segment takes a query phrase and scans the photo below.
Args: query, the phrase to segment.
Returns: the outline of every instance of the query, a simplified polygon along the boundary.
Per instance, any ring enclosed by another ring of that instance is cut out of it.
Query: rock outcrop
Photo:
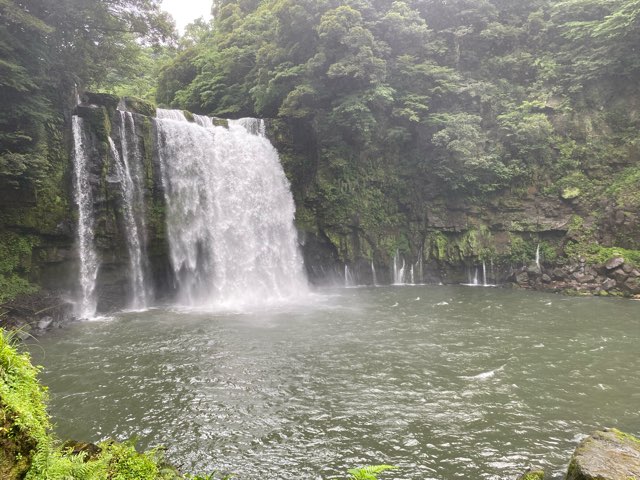
[[[603,296],[623,296],[632,297],[640,294],[640,271],[623,257],[618,256],[608,259],[606,262],[594,265],[590,265],[583,261],[572,263],[551,269],[543,268],[537,271],[535,269],[523,267],[512,272],[506,280],[521,288],[531,288],[554,292],[580,294],[589,294]]]
[[[640,479],[640,440],[631,435],[612,428],[595,432],[581,442],[575,451],[570,462],[565,480],[625,480]]]

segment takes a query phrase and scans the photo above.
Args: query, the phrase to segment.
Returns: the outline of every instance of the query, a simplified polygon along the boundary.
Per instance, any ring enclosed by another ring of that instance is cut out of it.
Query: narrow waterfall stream
[[[137,284],[129,306],[133,309],[142,309],[148,307],[153,297],[153,289],[150,280],[150,271],[146,246],[147,242],[146,208],[144,194],[143,160],[141,156],[139,141],[136,132],[135,120],[132,112],[120,111],[120,132],[122,156],[125,176],[125,184],[127,192],[122,193],[130,199],[131,210],[133,214],[132,224],[128,231],[135,236],[134,252],[130,260],[132,275]]]
[[[121,128],[121,139],[122,157],[119,153],[113,140],[109,137],[109,144],[121,190],[122,200],[121,208],[124,224],[124,233],[129,259],[129,281],[131,290],[130,307],[134,309],[143,308],[147,306],[146,282],[143,267],[143,254],[141,238],[137,223],[134,199],[134,193],[135,189],[129,163],[125,129]]]
[[[263,135],[263,121],[251,119],[229,121],[228,128],[217,126],[207,117],[195,116],[195,123],[189,122],[180,111],[158,110],[156,125],[158,154],[161,164],[166,203],[167,229],[172,264],[178,285],[180,305],[202,308],[241,308],[297,298],[308,291],[293,221],[295,210],[289,186],[275,149]]]
[[[88,159],[85,147],[85,141],[83,129],[83,120],[77,116],[72,117],[72,129],[74,144],[73,156],[74,176],[74,196],[78,211],[77,244],[79,256],[79,293],[76,305],[76,314],[81,318],[90,318],[95,315],[97,303],[95,292],[95,288],[99,262],[94,243],[94,223],[93,200],[89,179]]]

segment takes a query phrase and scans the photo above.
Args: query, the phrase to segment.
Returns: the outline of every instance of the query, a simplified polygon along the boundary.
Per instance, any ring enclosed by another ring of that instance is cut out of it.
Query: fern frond
[[[390,465],[375,465],[371,466],[367,466],[360,468],[347,470],[350,475],[350,480],[378,480],[377,475],[385,471],[397,469],[398,467]]]

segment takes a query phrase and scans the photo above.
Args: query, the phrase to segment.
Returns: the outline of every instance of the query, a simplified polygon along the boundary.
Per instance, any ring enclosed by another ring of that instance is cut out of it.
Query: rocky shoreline
[[[640,439],[614,428],[605,428],[593,433],[579,443],[570,460],[564,480],[640,480]],[[517,480],[545,480],[545,471],[541,468],[533,467],[519,476]]]
[[[551,266],[533,264],[512,271],[501,286],[505,288],[519,288],[575,296],[621,297],[640,300],[640,269],[621,256],[615,256],[600,264],[590,264],[581,258],[579,263]],[[76,320],[73,311],[73,303],[69,300],[68,293],[42,290],[33,294],[24,294],[0,305],[0,328],[19,331],[21,335],[39,335],[51,329],[61,327],[65,324]]]
[[[545,268],[534,264],[513,272],[508,279],[511,285],[517,288],[525,288],[571,295],[589,295],[640,298],[640,270],[620,256],[611,258],[602,264],[592,265],[581,259],[579,263],[575,264]]]
[[[19,336],[39,335],[51,329],[60,327],[74,320],[73,311],[73,303],[62,293],[43,290],[36,293],[19,295],[15,298],[0,305],[0,328],[17,332]]]

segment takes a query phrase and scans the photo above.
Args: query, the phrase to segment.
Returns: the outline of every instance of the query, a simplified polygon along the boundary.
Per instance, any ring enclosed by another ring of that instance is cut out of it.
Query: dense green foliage
[[[172,33],[173,28],[169,18],[159,8],[159,0],[121,0],[109,2],[98,0],[53,2],[46,0],[0,0],[0,147],[0,179],[11,184],[41,179],[47,172],[47,128],[57,128],[64,95],[71,95],[74,84],[85,86],[99,86],[107,82],[117,82],[131,77],[140,65],[136,60],[141,55],[142,47],[137,40],[141,38],[149,42],[158,42]]]
[[[69,173],[62,112],[70,103],[73,84],[121,96],[129,95],[196,112],[226,117],[257,116],[270,118],[269,133],[276,140],[296,198],[298,226],[335,246],[341,261],[372,260],[388,266],[396,250],[416,262],[418,258],[464,263],[488,259],[506,264],[530,261],[544,230],[527,206],[543,197],[563,201],[590,226],[582,234],[551,240],[545,256],[584,255],[590,245],[640,250],[640,224],[632,217],[640,204],[638,167],[640,115],[639,55],[640,3],[636,0],[536,0],[524,3],[499,0],[222,0],[213,2],[214,22],[195,21],[178,40],[172,38],[172,23],[159,8],[159,0],[76,1],[0,0],[0,188],[10,194],[0,194],[0,227],[30,244],[34,255],[39,247],[28,238],[31,233],[51,235],[70,215]],[[37,282],[37,273],[29,270],[26,249],[20,261],[0,250],[0,282],[7,298],[32,288],[26,279]],[[495,219],[490,212],[527,211],[518,218]],[[468,221],[444,222],[454,209],[468,216]],[[499,230],[507,232],[509,248],[502,248],[494,235]],[[490,231],[478,243],[471,237],[475,230],[487,227]]]
[[[28,354],[20,353],[13,341],[14,336],[0,329],[0,477],[5,480],[16,480],[24,478],[28,480],[64,479],[83,480],[168,480],[185,478],[164,462],[161,450],[157,449],[140,455],[132,442],[119,443],[110,441],[101,442],[91,454],[86,450],[74,453],[72,448],[64,447],[50,433],[51,426],[46,409],[47,390],[39,384],[37,377],[39,369],[32,365]]]
[[[33,246],[37,240],[33,237],[25,236],[21,236],[8,232],[2,232],[0,235],[0,303],[21,293],[30,293],[36,290],[36,287],[30,284],[24,277],[29,273],[32,251]]]
[[[550,193],[580,196],[570,179],[584,176],[588,183],[636,160],[638,112],[635,101],[639,62],[640,2],[627,0],[583,0],[518,2],[453,0],[352,0],[346,1],[226,0],[215,2],[215,20],[211,28],[200,28],[198,41],[184,45],[172,63],[162,70],[158,90],[159,103],[215,115],[278,117],[294,125],[298,136],[314,146],[302,160],[284,157],[293,176],[300,217],[313,219],[330,238],[360,231],[373,250],[402,248],[403,239],[385,240],[386,232],[407,230],[407,223],[424,222],[424,207],[435,197],[475,199],[481,203],[497,195],[514,194],[533,185]],[[590,200],[604,194],[604,185],[599,185]],[[343,255],[350,256],[350,246],[343,242]]]
[[[128,94],[143,91],[147,95],[153,95],[155,82],[153,57],[161,58],[166,47],[162,47],[173,34],[173,25],[170,18],[159,9],[160,0],[67,0],[61,1],[39,0],[0,0],[0,302],[36,289],[29,281],[36,275],[31,269],[33,247],[38,243],[37,234],[52,235],[68,220],[70,211],[68,136],[65,136],[65,116],[73,105],[76,86],[106,89]]]
[[[32,366],[27,355],[19,354],[11,344],[11,336],[0,328],[0,478],[11,480],[23,477],[30,467],[30,458],[33,453],[47,436],[47,431],[50,427],[49,420],[45,407],[46,391],[39,384],[37,378],[38,369]]]

